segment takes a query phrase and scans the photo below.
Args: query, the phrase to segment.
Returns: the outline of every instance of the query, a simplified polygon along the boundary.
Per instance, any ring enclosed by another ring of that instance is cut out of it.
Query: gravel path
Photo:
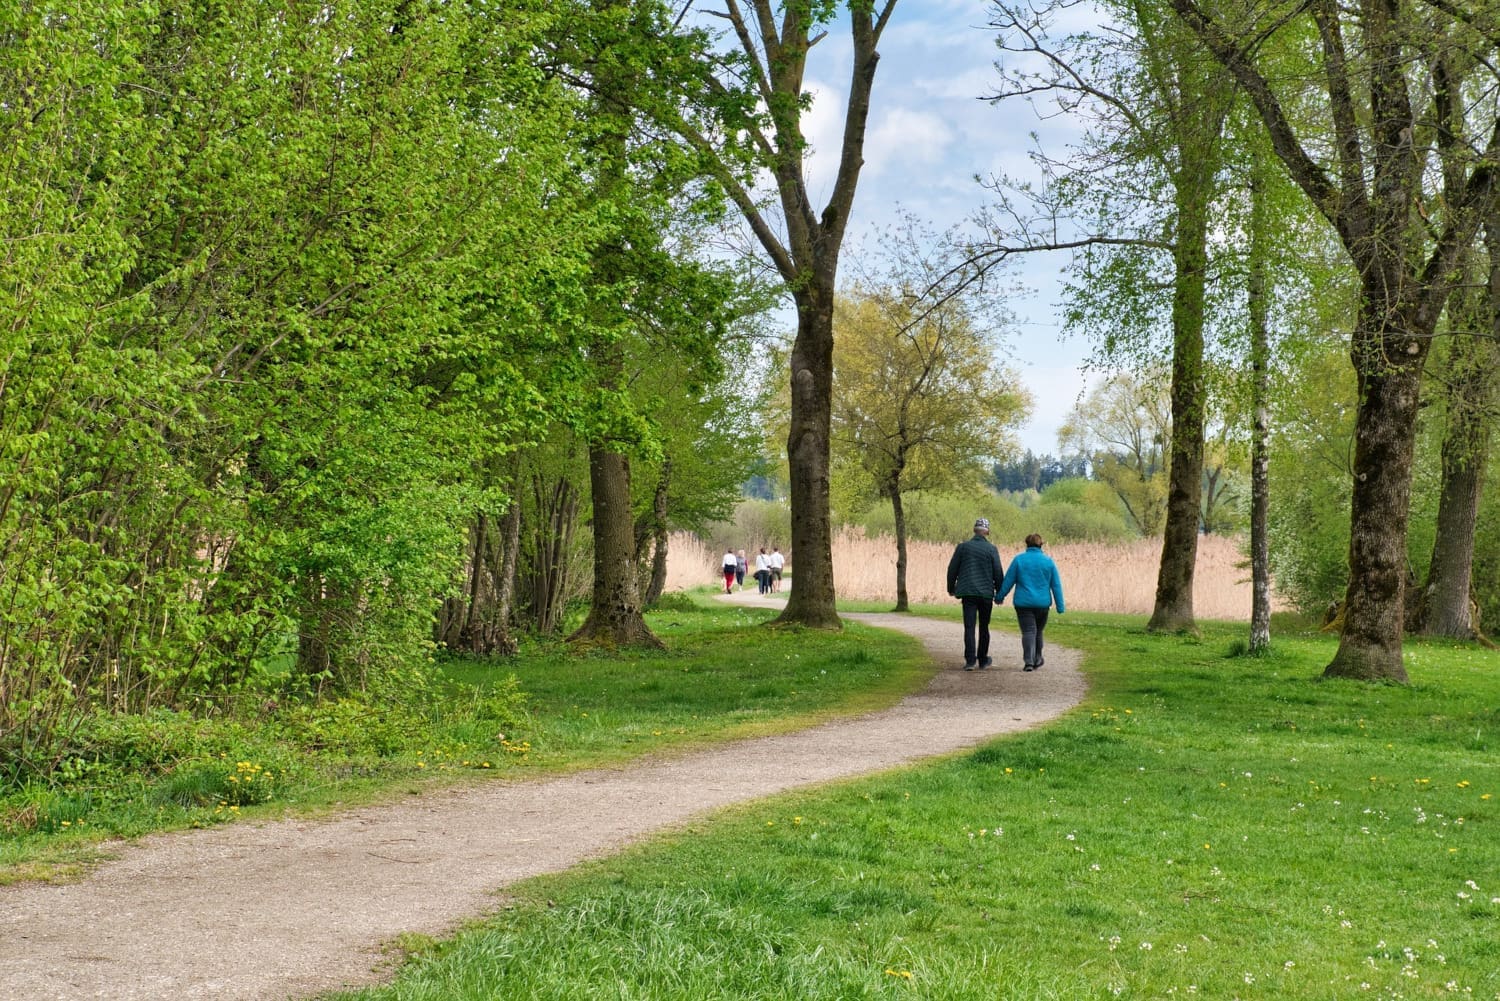
[[[845,617],[917,635],[943,667],[926,689],[888,710],[788,734],[548,780],[502,781],[349,811],[335,819],[245,823],[145,838],[77,884],[0,887],[0,1000],[107,998],[113,1001],[280,1001],[380,980],[381,944],[404,932],[438,935],[496,908],[497,892],[515,881],[568,868],[713,810],[789,789],[876,772],[1039,725],[1077,705],[1086,688],[1073,651],[1052,647],[1044,670],[1023,674],[1017,637],[996,634],[995,669],[962,672],[959,625],[894,614],[852,614]],[[742,592],[729,599],[754,605],[782,600]]]

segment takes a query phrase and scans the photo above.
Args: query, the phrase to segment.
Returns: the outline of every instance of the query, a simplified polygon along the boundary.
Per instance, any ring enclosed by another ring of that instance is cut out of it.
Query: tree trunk
[[[1351,356],[1359,378],[1351,508],[1350,575],[1345,602],[1345,619],[1338,650],[1323,676],[1408,682],[1402,658],[1403,607],[1407,564],[1406,546],[1413,456],[1421,374],[1432,331],[1418,331],[1399,310],[1382,308],[1388,297],[1366,284],[1358,323],[1352,337]]]
[[[893,481],[890,485],[888,494],[892,502],[897,551],[896,574],[896,604],[893,611],[904,612],[909,610],[907,583],[908,555],[907,548],[907,537],[902,498],[899,481]]]
[[[1489,283],[1482,289],[1467,285],[1455,291],[1450,303],[1452,349],[1446,369],[1447,423],[1442,450],[1442,482],[1435,541],[1427,581],[1417,609],[1417,620],[1409,627],[1426,635],[1473,639],[1478,635],[1472,616],[1472,575],[1475,551],[1475,533],[1490,443],[1489,413],[1496,399],[1496,373],[1500,366],[1500,267],[1500,236],[1493,218],[1487,223],[1486,236],[1490,251]]]
[[[645,622],[639,598],[635,570],[634,522],[631,514],[629,467],[628,458],[601,445],[590,445],[590,480],[593,497],[594,558],[594,580],[589,614],[582,626],[570,637],[570,641],[593,641],[612,646],[627,645],[662,646]]]
[[[667,525],[669,492],[672,464],[669,456],[664,462],[653,499],[652,516],[652,530],[653,548],[650,574],[643,600],[645,607],[651,607],[659,600],[664,590],[667,573],[668,545],[668,529]]]
[[[1269,649],[1271,605],[1268,522],[1269,504],[1268,410],[1270,343],[1269,320],[1269,268],[1265,243],[1270,223],[1266,187],[1264,155],[1257,151],[1254,155],[1251,185],[1252,207],[1247,298],[1252,386],[1250,553],[1252,576],[1252,601],[1249,648],[1253,654]]]
[[[1178,170],[1175,180],[1176,236],[1174,245],[1173,348],[1171,399],[1172,422],[1168,498],[1154,609],[1148,625],[1148,631],[1174,632],[1195,630],[1193,587],[1201,512],[1204,444],[1204,415],[1203,334],[1207,252],[1208,205],[1214,181],[1212,170],[1203,170],[1212,156],[1207,154]],[[1216,131],[1205,138],[1212,146],[1218,139]]]
[[[544,635],[554,633],[558,628],[564,603],[570,588],[568,556],[576,524],[579,501],[577,489],[563,476],[550,481],[540,472],[531,477],[535,519],[530,528],[529,561],[525,576],[527,600],[533,628]]]
[[[518,650],[518,643],[511,629],[511,625],[516,589],[520,538],[521,516],[520,498],[514,494],[502,522],[503,547],[496,584],[496,596],[493,626],[494,630],[493,653],[512,657]]]
[[[790,474],[791,528],[791,557],[795,566],[794,584],[778,623],[837,629],[842,627],[836,610],[831,547],[830,484],[830,451],[833,351],[832,282],[812,280],[817,284],[798,292],[798,331],[791,353],[791,417],[787,443]]]

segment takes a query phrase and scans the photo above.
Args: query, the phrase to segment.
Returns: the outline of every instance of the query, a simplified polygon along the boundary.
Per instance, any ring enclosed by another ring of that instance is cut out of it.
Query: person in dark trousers
[[[973,538],[956,546],[947,570],[947,594],[961,599],[963,606],[964,630],[964,671],[987,668],[993,663],[989,655],[990,637],[989,625],[995,597],[1004,578],[1002,563],[997,549],[988,539],[990,527],[988,519],[980,518],[975,521]]]
[[[1014,589],[1015,593],[1013,602],[1022,639],[1024,671],[1033,671],[1043,666],[1043,635],[1050,608],[1054,603],[1059,616],[1065,613],[1065,604],[1059,573],[1053,560],[1042,552],[1043,541],[1041,535],[1033,533],[1025,538],[1027,549],[1013,559],[994,598],[997,605]]]

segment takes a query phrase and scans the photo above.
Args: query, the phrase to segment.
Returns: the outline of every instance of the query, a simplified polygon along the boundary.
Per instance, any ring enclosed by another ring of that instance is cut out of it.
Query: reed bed
[[[1161,541],[1145,539],[1125,544],[1061,543],[1045,547],[1058,565],[1068,608],[1074,610],[1149,615],[1153,608]],[[1194,612],[1198,618],[1237,621],[1249,620],[1252,596],[1250,581],[1238,537],[1200,536],[1194,588]],[[894,602],[896,549],[893,537],[866,538],[860,531],[845,529],[833,539],[834,585],[841,599]],[[911,541],[908,545],[908,595],[912,603],[942,603],[950,600],[945,591],[946,566],[954,548],[951,544]],[[691,534],[674,534],[669,548],[668,589],[678,589],[716,582],[722,553],[712,552]],[[1020,543],[998,542],[1005,561],[1025,547]],[[1273,609],[1282,610],[1287,604],[1273,596]]]

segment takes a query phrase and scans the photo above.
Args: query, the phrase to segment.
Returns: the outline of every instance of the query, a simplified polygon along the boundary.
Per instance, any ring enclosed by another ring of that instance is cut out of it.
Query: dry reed
[[[1062,543],[1045,547],[1058,565],[1068,609],[1149,615],[1153,608],[1161,542],[1157,540],[1138,540],[1128,544]],[[1238,538],[1210,535],[1200,536],[1194,586],[1194,612],[1198,618],[1248,622],[1252,590]],[[832,543],[836,594],[852,600],[895,601],[895,541],[886,535],[871,540],[856,530],[843,530]],[[954,547],[950,544],[911,542],[908,546],[908,595],[913,604],[950,602],[945,589],[946,568]],[[716,582],[722,554],[713,552],[694,536],[678,532],[670,540],[667,589],[678,589]],[[1022,544],[998,544],[1005,561],[1023,548]],[[1273,608],[1282,609],[1286,604],[1273,598]]]

